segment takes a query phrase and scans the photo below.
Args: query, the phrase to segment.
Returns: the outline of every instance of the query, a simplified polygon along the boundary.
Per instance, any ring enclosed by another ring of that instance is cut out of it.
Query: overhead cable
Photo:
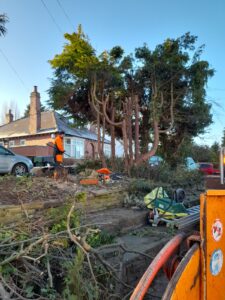
[[[57,28],[59,32],[63,35],[64,34],[61,28],[56,21],[54,17],[46,5],[44,1],[45,0],[41,0],[41,2],[46,10],[48,14]]]
[[[73,28],[74,27],[70,18],[66,12],[63,6],[60,1],[61,0],[56,0],[63,13],[66,18],[68,22],[72,27]]]
[[[0,51],[2,55],[7,63],[18,79],[25,89],[28,90],[28,89],[25,84],[21,77],[17,71],[8,58],[1,48],[0,47]]]

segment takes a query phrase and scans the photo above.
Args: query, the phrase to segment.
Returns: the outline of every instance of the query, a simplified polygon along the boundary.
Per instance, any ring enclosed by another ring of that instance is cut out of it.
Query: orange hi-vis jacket
[[[62,163],[63,161],[63,153],[64,151],[63,138],[59,136],[58,135],[55,139],[55,146],[58,151],[58,152],[62,152],[61,153],[57,153],[56,156],[56,160],[58,163]]]

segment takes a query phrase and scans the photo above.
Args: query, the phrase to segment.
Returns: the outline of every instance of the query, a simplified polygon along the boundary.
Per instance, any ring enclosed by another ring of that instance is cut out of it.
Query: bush
[[[139,166],[138,167],[134,166],[131,169],[131,177],[149,179],[149,180],[158,181],[167,181],[167,178],[170,177],[171,172],[171,168],[165,163],[162,164],[158,166],[155,166],[153,167],[146,163]]]
[[[108,244],[112,244],[115,240],[115,236],[110,234],[106,231],[102,230],[103,231],[91,233],[88,237],[87,240],[88,244],[94,248],[95,248]]]
[[[148,181],[144,179],[136,179],[138,180],[134,180],[129,184],[128,189],[128,193],[134,195],[138,196],[142,196],[142,197],[152,191],[153,189],[161,186],[162,187],[166,190],[169,195],[173,193],[172,189],[170,184],[168,183],[157,181],[148,180]]]
[[[102,164],[100,160],[85,160],[80,163],[78,163],[74,170],[75,172],[75,174],[79,174],[81,172],[85,171],[85,169],[92,169],[96,170],[101,168],[102,166]]]
[[[115,157],[115,161],[114,172],[123,173],[124,173],[125,166],[124,163],[124,159],[121,157]],[[112,168],[112,162],[110,158],[106,158],[106,162],[109,169],[111,170]]]
[[[189,171],[185,169],[182,165],[179,165],[176,169],[172,169],[168,164],[164,163],[159,166],[157,166],[153,167],[147,164],[143,164],[143,165],[137,167],[133,167],[131,170],[131,177],[136,178],[141,178],[150,180],[156,182],[161,182],[174,185],[188,186],[194,184],[201,184],[203,181],[203,177],[201,173],[197,170],[195,171]]]
[[[168,165],[164,164],[156,168],[146,165],[138,167],[132,169],[132,177],[136,177],[137,179],[131,182],[128,188],[130,194],[134,194],[136,195],[141,194],[143,195],[148,193],[155,188],[160,186],[164,187],[168,194],[171,196],[173,195],[173,191],[179,188],[183,188],[184,190],[191,189],[195,188],[199,186],[202,188],[204,185],[204,176],[198,171],[189,171],[180,166],[176,169],[171,169]]]

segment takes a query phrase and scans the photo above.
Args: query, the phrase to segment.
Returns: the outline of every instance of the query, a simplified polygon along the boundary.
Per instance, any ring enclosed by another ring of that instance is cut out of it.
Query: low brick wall
[[[29,157],[38,156],[53,156],[53,149],[49,147],[45,146],[40,146],[36,145],[38,146],[26,146],[16,147],[10,148],[14,153],[25,156]]]

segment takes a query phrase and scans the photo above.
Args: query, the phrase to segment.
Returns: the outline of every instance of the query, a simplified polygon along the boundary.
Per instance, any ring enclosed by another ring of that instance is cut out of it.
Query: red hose
[[[147,292],[153,280],[154,279],[158,272],[166,262],[181,243],[185,237],[185,233],[180,233],[170,240],[161,250],[151,263],[140,280],[134,291],[130,298],[130,300],[142,300]]]

